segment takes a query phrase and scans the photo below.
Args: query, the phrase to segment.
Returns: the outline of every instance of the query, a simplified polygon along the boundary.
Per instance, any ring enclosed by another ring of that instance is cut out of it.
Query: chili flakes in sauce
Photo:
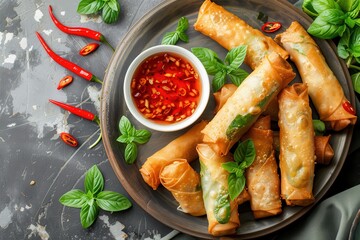
[[[200,84],[199,75],[190,63],[178,56],[167,53],[160,53],[149,57],[139,66],[135,73],[131,83],[131,93],[136,105],[138,109],[146,118],[161,121],[168,123],[177,122],[187,118],[193,114],[198,104],[200,97]]]

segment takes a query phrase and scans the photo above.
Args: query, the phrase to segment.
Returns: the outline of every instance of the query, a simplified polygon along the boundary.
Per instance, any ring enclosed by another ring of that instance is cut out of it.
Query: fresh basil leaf
[[[227,163],[223,163],[221,164],[222,168],[223,168],[230,173],[235,173],[236,169],[238,166],[239,165],[235,162],[225,162]]]
[[[104,187],[104,179],[101,172],[100,171],[96,165],[95,165],[92,167],[86,172],[84,184],[85,186],[85,192],[89,192],[89,191],[94,195],[98,194],[99,192],[103,191]]]
[[[243,169],[248,167],[252,164],[255,159],[256,155],[255,147],[253,141],[250,139],[248,139],[244,141],[239,143],[234,153],[234,158],[235,162],[240,163],[245,163]]]
[[[344,12],[353,12],[359,9],[360,1],[358,0],[337,0],[337,3]],[[353,16],[354,17],[358,16],[357,15]]]
[[[132,143],[127,144],[125,148],[125,161],[127,164],[131,164],[134,163],[137,157],[138,152],[137,145],[135,143],[131,142]]]
[[[120,5],[119,5],[117,0],[109,0],[107,3],[108,5],[112,10],[117,12],[120,11]]]
[[[188,28],[189,25],[188,20],[186,17],[181,17],[178,22],[178,24],[176,30],[177,31],[181,32],[185,32]]]
[[[351,30],[347,29],[346,30],[340,39],[337,46],[337,53],[339,57],[343,59],[347,59],[350,55],[349,49],[350,39],[350,31]]]
[[[78,189],[73,189],[66,193],[61,196],[59,200],[60,203],[66,206],[76,208],[80,208],[86,203],[88,198],[84,192]]]
[[[227,63],[230,67],[234,69],[238,69],[240,67],[244,60],[246,55],[247,47],[246,45],[241,45],[237,47],[230,50],[227,54],[225,58],[225,63]]]
[[[143,129],[141,130],[136,130],[135,135],[133,141],[140,144],[144,144],[148,142],[151,136],[151,132],[147,130]]]
[[[228,188],[231,201],[232,200],[236,199],[241,192],[242,192],[245,187],[245,183],[246,181],[244,175],[240,176],[242,177],[237,177],[235,173],[231,173],[228,178]]]
[[[354,27],[356,23],[356,21],[349,16],[345,19],[345,21],[346,25],[350,27],[350,28],[354,28]]]
[[[119,122],[119,129],[121,133],[121,134],[126,135],[133,135],[131,134],[134,128],[130,121],[129,120],[126,116],[122,116]]]
[[[268,16],[262,12],[259,12],[257,19],[263,22],[264,23],[268,22]]]
[[[81,14],[89,14],[96,13],[103,8],[104,4],[104,2],[100,0],[81,0],[78,5],[77,12]]]
[[[161,44],[168,45],[175,45],[179,39],[179,35],[177,31],[173,31],[175,32],[169,32],[165,33],[165,34],[162,40]]]
[[[120,136],[115,140],[122,143],[126,143],[126,144],[131,142],[129,137],[126,135],[122,135]]]
[[[224,71],[221,71],[217,72],[214,76],[213,81],[212,79],[212,84],[213,92],[215,92],[219,91],[224,84],[225,84],[226,78],[226,72]]]
[[[250,114],[245,114],[247,115],[237,115],[233,121],[232,121],[227,129],[226,134],[229,140],[235,138],[237,131],[242,128],[246,126],[252,121],[254,120],[254,115]]]
[[[324,134],[326,129],[325,124],[323,121],[317,119],[313,119],[313,121],[312,121],[315,134],[316,135],[320,136]]]
[[[349,42],[349,48],[351,52],[354,57],[360,57],[360,27],[358,26],[356,26],[352,31]]]
[[[214,210],[214,214],[215,218],[220,224],[224,224],[228,222],[230,218],[231,214],[231,208],[228,194],[219,194],[215,201]]]
[[[332,39],[338,36],[339,36],[339,30],[340,26],[336,25],[329,24],[321,18],[319,17],[317,17],[310,26],[307,31],[312,35],[319,38],[326,39]]]
[[[96,200],[98,206],[102,209],[106,211],[110,211],[112,212],[117,211],[121,211],[130,208],[132,205],[130,201],[124,196],[116,192],[108,191],[102,191],[97,195]]]
[[[109,6],[109,2],[106,3],[108,4],[105,4],[102,10],[102,17],[103,21],[107,24],[111,24],[116,22],[118,19],[119,15],[119,11],[115,11]],[[116,2],[118,9],[120,9],[120,6],[118,2]]]
[[[314,9],[313,4],[314,1],[312,0],[304,0],[302,6],[302,10],[311,17],[313,17],[313,18],[317,16],[318,16],[318,12]]]
[[[239,85],[248,77],[249,73],[248,73],[244,70],[240,68],[234,70],[229,73],[228,72],[231,82],[237,86],[241,86]]]
[[[333,0],[317,0],[312,2],[312,5],[314,9],[317,13],[321,13],[327,10],[332,9],[341,9],[339,5]]]
[[[360,94],[360,72],[356,73],[352,75],[351,75],[353,86],[355,91]]]
[[[223,63],[219,59],[216,53],[210,49],[206,48],[198,47],[194,47],[196,48],[191,48],[191,50],[197,58],[201,61],[204,66],[206,70],[209,75],[214,75],[223,69]]]
[[[87,228],[91,226],[96,219],[98,215],[99,211],[99,209],[95,201],[92,201],[91,204],[85,204],[81,209],[80,213],[80,217],[81,223],[83,228]]]
[[[186,43],[190,42],[189,41],[189,38],[187,34],[183,32],[178,32],[178,35],[180,39],[181,40]]]
[[[337,9],[327,9],[329,10],[325,10],[322,12],[320,14],[317,18],[319,18],[331,25],[336,25],[340,26],[344,24],[344,20],[346,17],[346,16],[341,10]]]

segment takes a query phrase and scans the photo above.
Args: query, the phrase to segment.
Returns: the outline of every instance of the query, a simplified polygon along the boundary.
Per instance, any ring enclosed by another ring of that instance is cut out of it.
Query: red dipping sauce
[[[138,109],[146,118],[167,123],[177,122],[185,119],[193,114],[199,102],[201,89],[199,76],[195,69],[187,60],[173,54],[165,53],[161,53],[151,56],[141,63],[135,72],[131,84],[131,94]]]

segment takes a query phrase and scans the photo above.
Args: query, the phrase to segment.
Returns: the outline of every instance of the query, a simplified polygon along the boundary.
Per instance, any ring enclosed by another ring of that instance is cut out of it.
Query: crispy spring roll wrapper
[[[201,216],[206,214],[202,194],[200,183],[200,176],[190,165],[185,158],[181,160],[177,160],[163,168],[160,173],[160,182],[166,189],[170,191],[180,206],[179,210],[194,216]]]
[[[314,137],[315,149],[316,163],[319,164],[325,165],[329,164],[334,155],[334,151],[330,144],[330,141],[331,135],[326,135],[328,136],[316,136]],[[279,132],[274,132],[274,147],[278,152],[280,148],[279,137]]]
[[[341,85],[336,77],[327,64],[325,59],[316,43],[301,25],[295,20],[286,31],[276,36],[275,40],[285,48],[289,52],[291,60],[295,63],[303,82],[308,85],[308,93],[322,121],[326,122],[333,130],[337,131],[341,130],[350,124],[355,124],[357,117],[344,109],[342,105],[348,101],[345,96]]]
[[[284,89],[278,96],[279,102],[279,114],[280,142],[280,153],[279,157],[280,161],[281,183],[281,196],[285,200],[287,205],[292,205],[307,206],[314,202],[313,192],[312,194],[315,163],[314,131],[312,121],[312,111],[309,104],[309,99],[306,85],[301,83],[297,83]]]
[[[198,155],[196,149],[196,145],[202,141],[203,135],[201,131],[207,123],[206,121],[202,121],[195,125],[189,130],[185,133],[172,141],[167,145],[163,148],[156,152],[145,161],[140,170],[140,172],[145,182],[155,190],[156,190],[160,183],[159,175],[162,168],[167,165],[171,163],[177,159],[185,159],[190,162],[198,158]]]
[[[210,145],[218,155],[226,155],[230,149],[250,127],[262,113],[266,108],[271,100],[275,98],[279,91],[287,85],[295,76],[291,66],[288,62],[275,53],[272,53],[264,58],[262,62],[242,83],[214,117],[204,129],[201,133],[204,133],[204,142]]]
[[[220,6],[209,0],[205,0],[200,8],[197,20],[194,25],[195,30],[196,30],[207,36],[208,36],[217,42],[227,50],[237,47],[240,45],[247,45],[247,53],[244,62],[254,70],[260,63],[264,56],[272,52],[276,52],[286,60],[288,57],[288,53],[283,49],[271,38],[266,36],[260,31],[253,28],[237,16]]]
[[[282,211],[282,205],[280,195],[280,178],[278,172],[278,166],[275,157],[275,152],[273,148],[273,136],[271,128],[271,120],[269,115],[258,119],[242,139],[252,139],[256,152],[256,157],[252,165],[246,169],[245,175],[246,179],[246,186],[251,197],[250,200],[250,205],[255,219],[263,218],[280,214]]]
[[[234,92],[236,91],[237,87],[236,85],[231,83],[227,83],[218,91],[213,94],[214,96],[215,101],[216,105],[215,109],[215,113],[217,113],[222,107]],[[278,119],[278,103],[277,98],[274,98],[269,104],[263,113],[264,116],[269,115],[270,115],[271,119],[275,121],[279,120]]]
[[[251,197],[250,196],[247,189],[245,187],[244,190],[240,193],[236,199],[235,199],[238,205],[240,205],[244,203],[245,202],[249,201]]]
[[[199,154],[201,183],[203,194],[204,203],[208,221],[208,232],[214,236],[221,236],[235,233],[240,224],[238,213],[238,205],[236,200],[230,200],[228,189],[228,180],[229,172],[222,168],[221,164],[233,160],[231,156],[222,156],[218,155],[206,144],[198,144],[196,148]]]

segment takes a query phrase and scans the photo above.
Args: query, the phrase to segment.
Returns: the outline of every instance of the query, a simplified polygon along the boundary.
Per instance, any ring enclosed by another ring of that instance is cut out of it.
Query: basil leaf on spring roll
[[[275,52],[266,56],[261,63],[240,85],[215,116],[203,130],[204,137],[203,141],[211,146],[218,155],[226,155],[232,147],[250,127],[267,107],[271,100],[275,98],[280,90],[286,86],[295,76],[290,64]]]
[[[204,203],[208,221],[208,232],[214,236],[221,236],[235,233],[240,224],[238,213],[238,205],[236,200],[231,201],[229,193],[228,180],[229,172],[222,168],[221,164],[232,160],[231,156],[222,156],[218,155],[206,144],[198,144],[196,148],[198,152],[199,156],[201,170],[200,171],[201,183],[203,194]]]

